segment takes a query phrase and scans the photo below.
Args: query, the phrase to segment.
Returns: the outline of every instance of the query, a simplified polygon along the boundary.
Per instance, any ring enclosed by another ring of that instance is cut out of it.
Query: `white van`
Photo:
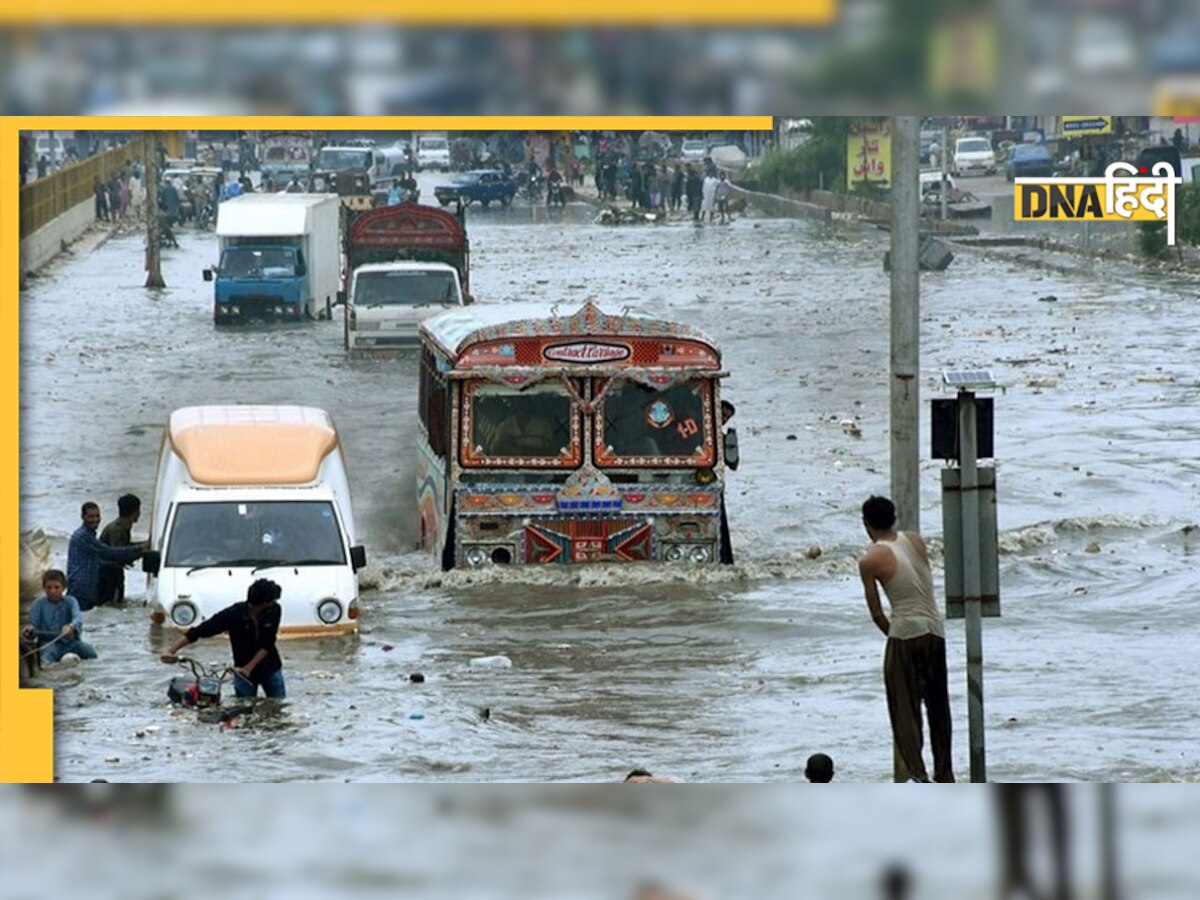
[[[457,270],[449,264],[436,262],[392,262],[361,265],[354,270],[349,295],[347,339],[350,354],[408,346],[416,347],[419,342],[419,325],[425,318],[464,305],[464,298]]]
[[[426,170],[437,169],[444,172],[450,170],[450,148],[446,133],[428,133],[419,135],[417,142],[416,157],[417,165],[420,170]]]
[[[259,578],[270,578],[282,587],[280,637],[321,636],[355,632],[359,613],[357,571],[365,565],[365,549],[356,543],[349,482],[338,434],[327,411],[297,406],[196,406],[172,412],[162,441],[150,527],[152,552],[144,560],[152,620],[186,630],[232,603],[244,600],[249,586]]]
[[[42,133],[35,138],[35,161],[41,159],[43,155],[48,158],[51,164],[56,167],[62,165],[66,158],[66,152],[62,138],[57,135]]]

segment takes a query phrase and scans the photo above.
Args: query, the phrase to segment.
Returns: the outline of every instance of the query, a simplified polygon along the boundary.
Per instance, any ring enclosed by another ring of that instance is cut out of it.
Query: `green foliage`
[[[1177,243],[1195,246],[1200,245],[1200,185],[1181,185],[1176,192],[1175,222]],[[1151,259],[1161,259],[1168,253],[1166,222],[1140,222],[1137,226],[1137,240],[1139,252],[1145,257]]]
[[[820,116],[812,119],[812,130],[805,142],[795,150],[776,150],[767,155],[756,169],[756,175],[761,189],[766,191],[800,193],[821,188],[842,193],[846,190],[846,143],[853,120],[849,117]]]
[[[1166,253],[1168,247],[1167,242],[1166,224],[1161,222],[1138,222],[1137,227],[1137,245],[1142,256],[1152,260],[1161,259]]]
[[[1200,185],[1181,185],[1176,191],[1176,238],[1178,242],[1195,246],[1200,245]]]

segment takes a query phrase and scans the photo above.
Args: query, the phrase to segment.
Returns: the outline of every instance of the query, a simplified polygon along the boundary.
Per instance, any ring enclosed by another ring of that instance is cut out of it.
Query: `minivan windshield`
[[[418,143],[419,150],[444,150],[448,148],[448,143],[446,139],[442,138],[421,138]]]
[[[330,501],[183,502],[176,510],[167,544],[165,565],[169,567],[246,566],[281,564],[310,566],[317,565],[341,565],[346,563],[341,529]]]
[[[459,299],[454,273],[445,271],[395,270],[359,272],[355,277],[354,295],[353,300],[356,306],[418,306],[458,303]]]

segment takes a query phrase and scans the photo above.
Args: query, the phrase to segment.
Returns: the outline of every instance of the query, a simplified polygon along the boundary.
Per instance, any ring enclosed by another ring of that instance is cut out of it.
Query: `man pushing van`
[[[191,628],[160,656],[163,662],[174,663],[178,661],[176,654],[185,646],[200,639],[224,633],[228,634],[232,650],[235,695],[242,698],[255,698],[260,685],[268,698],[284,698],[286,694],[281,658],[275,645],[281,617],[281,608],[277,601],[283,592],[277,583],[267,579],[259,579],[249,586],[246,601],[231,604],[200,624]]]

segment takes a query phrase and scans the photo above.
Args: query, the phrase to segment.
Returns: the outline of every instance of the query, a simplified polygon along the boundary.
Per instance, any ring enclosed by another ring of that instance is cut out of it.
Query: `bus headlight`
[[[669,562],[679,562],[683,557],[683,550],[681,546],[677,544],[673,544],[668,546],[664,554],[665,560]]]
[[[189,627],[195,622],[198,616],[198,612],[194,604],[189,601],[182,601],[177,603],[172,607],[171,614],[171,618],[174,624],[180,627]]]
[[[699,564],[706,563],[711,560],[711,554],[708,546],[695,546],[690,549],[688,556],[691,562]]]
[[[474,567],[479,567],[484,565],[488,560],[488,556],[485,550],[481,547],[476,546],[466,550],[465,559],[469,566]]]
[[[337,600],[332,598],[328,598],[320,602],[317,608],[317,615],[321,622],[325,624],[333,624],[339,621],[342,617],[343,612],[341,604]]]

